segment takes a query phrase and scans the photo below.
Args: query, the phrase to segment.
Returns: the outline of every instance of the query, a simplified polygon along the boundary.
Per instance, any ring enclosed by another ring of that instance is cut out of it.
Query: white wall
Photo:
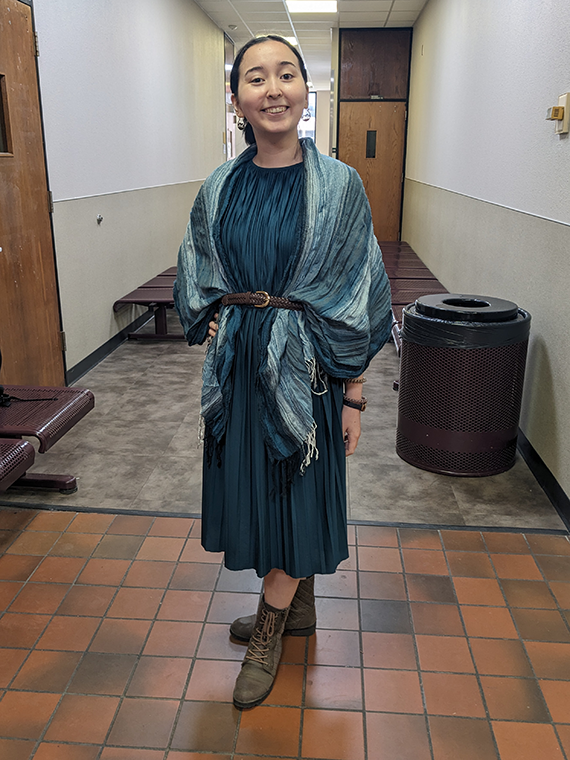
[[[177,249],[187,222],[191,202],[202,180],[223,161],[224,101],[224,41],[223,34],[192,0],[88,0],[35,0],[34,7],[40,47],[39,70],[50,184],[55,200],[54,225],[64,327],[68,344],[67,367],[73,367],[119,331],[135,315],[132,309],[115,315],[111,308],[114,301],[176,261]],[[104,222],[98,228],[95,218],[104,208]]]
[[[568,285],[570,278],[570,138],[554,135],[554,123],[545,121],[546,108],[557,103],[558,94],[570,91],[570,4],[564,0],[429,0],[414,29],[409,112],[409,127],[402,235],[450,291],[502,297],[515,301],[533,315],[520,427],[565,491],[570,495],[570,332],[567,315]]]
[[[315,143],[320,152],[326,155],[330,155],[330,132],[331,110],[331,95],[330,90],[322,90],[316,92],[316,128]]]

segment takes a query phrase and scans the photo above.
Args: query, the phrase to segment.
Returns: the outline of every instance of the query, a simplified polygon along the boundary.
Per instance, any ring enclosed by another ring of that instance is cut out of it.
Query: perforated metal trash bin
[[[403,309],[403,319],[396,450],[400,457],[414,466],[438,473],[461,476],[485,476],[507,471],[514,463],[531,315],[513,303],[500,299],[458,294],[436,294],[423,296]]]

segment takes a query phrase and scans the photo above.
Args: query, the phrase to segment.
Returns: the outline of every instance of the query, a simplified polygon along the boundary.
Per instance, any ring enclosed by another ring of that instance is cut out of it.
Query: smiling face
[[[239,80],[237,96],[232,95],[232,101],[238,117],[245,117],[252,127],[257,140],[265,138],[272,139],[296,133],[297,125],[308,102],[308,89],[301,72],[297,58],[287,46],[274,40],[269,40],[252,46],[245,52],[239,68]]]

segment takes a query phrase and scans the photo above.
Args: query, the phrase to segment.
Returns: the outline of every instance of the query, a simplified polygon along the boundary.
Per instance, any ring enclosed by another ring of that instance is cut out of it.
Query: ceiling
[[[237,50],[252,37],[262,34],[273,33],[288,37],[296,37],[303,57],[306,63],[311,81],[315,90],[329,89],[331,69],[331,29],[336,28],[407,27],[412,26],[428,0],[338,0],[338,13],[332,14],[290,14],[284,0],[195,0],[205,12],[234,42]]]

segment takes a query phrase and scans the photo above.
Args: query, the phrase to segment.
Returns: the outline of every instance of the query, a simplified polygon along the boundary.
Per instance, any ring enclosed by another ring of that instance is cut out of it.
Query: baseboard
[[[71,385],[92,369],[121,345],[126,340],[129,333],[134,332],[140,328],[153,317],[153,310],[149,309],[111,338],[73,367],[66,372],[66,385]]]
[[[539,484],[567,527],[570,529],[570,499],[526,437],[523,432],[519,430],[518,441],[518,450]]]

